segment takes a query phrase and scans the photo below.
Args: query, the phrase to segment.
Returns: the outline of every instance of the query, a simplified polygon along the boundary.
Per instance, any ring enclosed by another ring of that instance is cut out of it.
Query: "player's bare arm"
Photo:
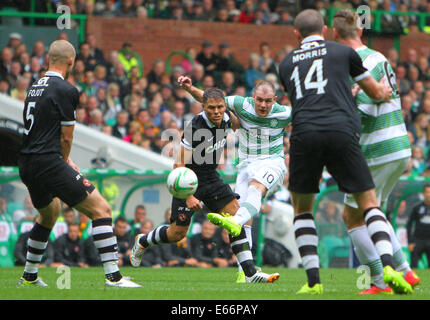
[[[70,157],[69,157],[73,141],[73,139],[74,125],[63,125],[61,128],[61,135],[60,139],[61,149],[61,153],[65,161],[75,170],[79,172],[80,172],[80,168],[74,163]]]
[[[192,85],[192,80],[188,77],[184,76],[180,76],[178,79],[178,83],[180,84],[182,88],[192,95],[198,102],[202,103],[203,101],[203,95],[204,91]]]
[[[383,78],[378,82],[371,76],[369,76],[359,81],[358,82],[359,86],[364,90],[366,94],[374,100],[377,101],[388,101],[390,98],[392,94],[392,88],[388,85],[385,84],[385,78]]]

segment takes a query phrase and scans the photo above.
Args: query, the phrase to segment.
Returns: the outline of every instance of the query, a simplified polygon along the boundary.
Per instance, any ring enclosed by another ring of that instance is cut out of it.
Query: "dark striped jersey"
[[[22,146],[20,150],[21,154],[40,154],[57,153],[61,154],[61,146],[60,141],[62,125],[75,125],[75,111],[79,102],[79,93],[77,89],[69,83],[58,73],[48,71],[45,75],[31,86],[28,91],[24,106],[23,117],[25,129]]]
[[[231,122],[228,109],[224,112],[224,117],[219,128],[210,122],[204,111],[197,115],[186,125],[181,141],[181,145],[186,149],[193,151],[193,155],[190,163],[184,164],[195,172],[200,182],[209,177],[218,177],[216,170],[225,146],[227,142],[227,130],[231,128]]]
[[[360,117],[351,92],[350,76],[356,81],[358,81],[370,75],[356,51],[349,47],[332,41],[325,41],[321,36],[313,35],[304,39],[299,46],[283,59],[279,68],[281,82],[288,94],[292,105],[292,118],[293,134],[308,131],[340,131],[359,136],[361,128]]]

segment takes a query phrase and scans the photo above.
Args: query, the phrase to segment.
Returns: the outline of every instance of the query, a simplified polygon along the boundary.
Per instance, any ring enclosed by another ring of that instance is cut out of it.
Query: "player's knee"
[[[359,227],[365,224],[362,215],[359,210],[344,210],[342,214],[342,217],[345,224],[348,230],[358,227]]]
[[[94,215],[94,219],[103,218],[111,218],[112,216],[112,211],[108,203],[103,199],[104,200],[100,201],[100,205],[95,208],[93,215]]]

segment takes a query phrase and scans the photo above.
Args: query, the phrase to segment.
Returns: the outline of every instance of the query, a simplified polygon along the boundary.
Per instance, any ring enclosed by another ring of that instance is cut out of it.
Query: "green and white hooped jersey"
[[[239,163],[248,160],[263,159],[273,157],[284,157],[283,144],[283,139],[285,127],[291,123],[291,107],[281,105],[275,102],[270,113],[265,117],[261,117],[256,114],[254,106],[254,101],[252,97],[228,96],[226,98],[227,108],[235,112],[240,120],[241,126],[239,130]]]
[[[411,156],[411,150],[406,128],[402,115],[400,97],[397,88],[395,74],[391,66],[385,57],[380,53],[365,46],[356,49],[363,62],[363,64],[368,70],[373,78],[378,82],[385,76],[389,84],[393,89],[393,93],[390,101],[377,104],[361,89],[355,99],[361,115],[362,128],[360,142],[361,147],[367,162],[369,166],[378,165],[400,159],[406,158]]]

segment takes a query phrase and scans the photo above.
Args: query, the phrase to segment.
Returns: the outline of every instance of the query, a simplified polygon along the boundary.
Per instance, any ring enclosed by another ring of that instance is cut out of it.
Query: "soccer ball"
[[[197,188],[198,184],[198,179],[195,173],[191,169],[184,167],[178,167],[170,172],[167,179],[167,186],[169,191],[175,198],[184,199],[194,194]]]

